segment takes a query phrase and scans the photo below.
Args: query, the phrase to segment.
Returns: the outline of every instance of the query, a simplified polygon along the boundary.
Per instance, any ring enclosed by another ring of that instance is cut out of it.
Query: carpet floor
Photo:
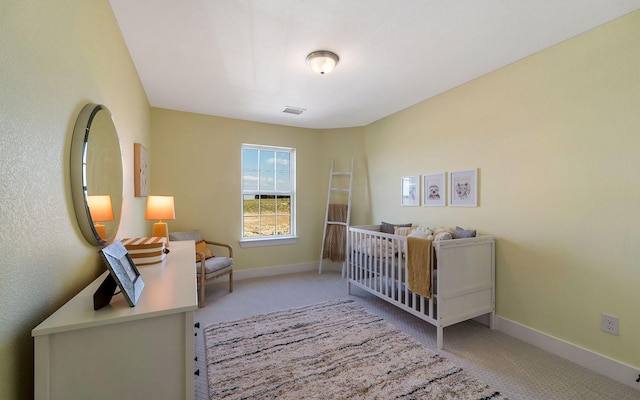
[[[458,366],[423,345],[348,298],[343,298],[306,306],[209,325],[204,329],[209,385],[210,399],[449,399],[506,399],[498,391],[479,381]]]
[[[495,388],[510,399],[535,400],[543,399],[558,400],[640,400],[640,383],[637,389],[620,383],[496,330],[491,330],[476,321],[467,321],[444,329],[444,349],[437,352],[483,382]],[[200,370],[200,375],[195,377],[195,399],[200,400],[209,399],[203,328],[209,324],[239,319],[255,315],[315,304],[333,299],[344,298],[347,294],[347,281],[338,273],[328,271],[320,275],[315,271],[234,281],[234,293],[228,293],[228,281],[223,278],[207,286],[206,307],[196,310],[196,319],[200,324],[195,341],[195,352],[197,359],[194,363],[194,370]],[[436,329],[431,325],[359,289],[355,289],[349,298],[432,350],[436,352]]]

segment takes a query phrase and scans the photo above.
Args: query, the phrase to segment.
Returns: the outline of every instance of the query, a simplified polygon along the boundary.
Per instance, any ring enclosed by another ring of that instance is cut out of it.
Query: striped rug
[[[205,340],[210,399],[394,399],[507,399],[498,392],[474,378],[458,367],[347,298],[210,325],[205,328]]]

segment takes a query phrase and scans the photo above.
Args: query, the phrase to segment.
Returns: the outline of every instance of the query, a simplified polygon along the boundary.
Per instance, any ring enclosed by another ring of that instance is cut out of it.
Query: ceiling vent
[[[305,109],[294,107],[286,106],[283,111],[285,113],[293,114],[295,115],[299,115],[303,113],[303,112],[307,110]]]

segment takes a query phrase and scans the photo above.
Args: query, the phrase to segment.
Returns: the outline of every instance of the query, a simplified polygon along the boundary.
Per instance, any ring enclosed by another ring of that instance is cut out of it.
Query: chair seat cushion
[[[228,257],[214,257],[205,260],[205,277],[208,277],[208,275],[220,272],[225,269],[232,267],[233,263],[233,259]],[[196,270],[199,277],[200,274],[200,262],[196,262]]]

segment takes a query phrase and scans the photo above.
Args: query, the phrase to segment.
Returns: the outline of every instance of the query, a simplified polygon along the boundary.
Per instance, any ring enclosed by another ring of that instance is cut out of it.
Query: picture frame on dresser
[[[98,252],[110,272],[107,276],[94,295],[94,310],[97,310],[109,304],[116,288],[119,287],[129,306],[134,307],[138,301],[144,287],[144,282],[136,266],[127,250],[124,246],[122,242],[118,240]]]

